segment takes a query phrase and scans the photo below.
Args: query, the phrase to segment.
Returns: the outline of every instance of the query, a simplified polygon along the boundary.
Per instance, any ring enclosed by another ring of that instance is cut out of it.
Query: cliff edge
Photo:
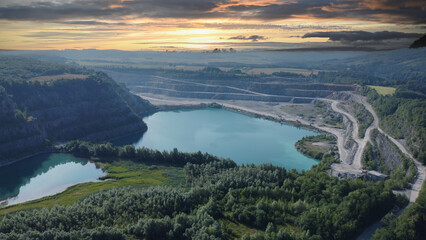
[[[129,92],[127,88],[119,84],[104,73],[66,65],[43,62],[31,59],[11,57],[0,57],[0,163],[27,155],[47,148],[55,143],[78,139],[93,141],[102,141],[136,132],[146,131],[147,127],[141,118],[152,113],[156,110],[149,102]]]

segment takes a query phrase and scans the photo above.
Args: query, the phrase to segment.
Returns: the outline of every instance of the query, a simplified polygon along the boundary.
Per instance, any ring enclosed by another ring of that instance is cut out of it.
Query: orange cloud
[[[309,43],[314,40],[301,38],[305,33],[321,31],[364,31],[377,32],[384,31],[423,32],[426,24],[425,6],[421,5],[422,1],[409,0],[405,1],[387,0],[356,1],[352,0],[331,1],[281,0],[266,1],[262,0],[163,0],[101,0],[47,1],[15,4],[13,0],[4,0],[0,5],[0,40],[2,48],[13,49],[88,48],[116,48],[130,50],[143,49],[159,49],[163,47],[194,48],[198,46],[207,47],[216,44],[225,44],[238,48],[276,47],[287,42]],[[250,36],[263,36],[262,41],[250,41]],[[321,38],[315,38],[314,41],[327,41]]]

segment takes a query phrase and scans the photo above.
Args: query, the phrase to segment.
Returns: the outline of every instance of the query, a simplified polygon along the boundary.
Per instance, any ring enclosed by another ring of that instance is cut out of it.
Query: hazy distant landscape
[[[301,240],[339,239],[418,240],[426,238],[426,77],[425,9],[423,1],[241,1],[192,0],[120,1],[6,1],[0,2],[0,130],[0,239],[13,240],[27,239],[48,240],[186,239]]]

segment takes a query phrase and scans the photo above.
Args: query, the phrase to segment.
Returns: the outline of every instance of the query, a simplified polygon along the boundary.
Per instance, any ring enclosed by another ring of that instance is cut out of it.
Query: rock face
[[[347,159],[349,160],[348,164],[352,164],[353,161],[357,150],[358,146],[357,142],[354,141],[351,136],[352,136],[353,126],[352,122],[346,117],[343,118],[343,123],[346,128],[344,132],[345,137],[346,135],[344,142],[344,147],[348,153]]]
[[[100,72],[90,72],[85,79],[59,79],[42,83],[31,81],[16,81],[0,82],[0,104],[0,163],[5,160],[19,157],[45,148],[55,142],[62,142],[75,139],[94,141],[102,141],[136,132],[146,131],[147,127],[141,118],[155,111],[155,108],[146,101],[132,94],[124,87],[118,84],[105,74]]]
[[[375,135],[375,142],[376,142],[379,153],[385,164],[387,169],[391,171],[401,167],[403,161],[401,156],[390,141],[387,138],[387,137],[380,133],[376,132]]]

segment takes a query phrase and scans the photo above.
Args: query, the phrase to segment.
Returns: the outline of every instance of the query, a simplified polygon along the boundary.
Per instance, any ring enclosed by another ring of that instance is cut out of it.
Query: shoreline
[[[322,130],[315,127],[311,125],[307,125],[300,122],[295,121],[287,120],[283,118],[275,117],[268,115],[262,114],[239,108],[231,107],[222,105],[222,109],[224,109],[233,112],[242,114],[248,116],[259,118],[276,122],[282,124],[293,126],[298,128],[302,128],[302,129],[314,131],[318,133],[325,133],[332,134],[330,133]]]
[[[203,103],[193,104],[159,105],[156,106],[160,109],[158,112],[163,111],[186,110],[193,110],[211,108],[222,109],[236,113],[242,114],[248,116],[268,120],[273,121],[277,123],[288,125],[307,130],[314,131],[318,133],[322,133],[334,135],[333,133],[319,129],[312,125],[302,124],[304,123],[300,122],[289,120],[275,116],[259,113],[255,111],[252,111],[234,106],[229,106],[219,103],[213,102],[215,103]],[[214,104],[214,106],[211,105]],[[221,106],[220,107],[215,106]]]
[[[331,132],[326,131],[315,127],[311,125],[307,125],[297,121],[288,120],[275,116],[260,113],[241,108],[228,106],[216,102],[214,103],[185,104],[179,105],[180,104],[172,105],[157,105],[160,111],[157,112],[164,111],[187,110],[205,109],[210,108],[222,109],[236,113],[241,114],[248,116],[267,120],[282,124],[316,132],[316,133],[321,134],[330,135],[337,139],[337,136]],[[294,146],[295,148],[300,154],[318,161],[322,161],[314,158],[305,154]],[[214,107],[210,106],[214,104]]]
[[[11,165],[17,162],[23,161],[24,160],[41,154],[54,153],[60,153],[60,151],[56,149],[56,147],[68,142],[70,142],[68,141],[66,142],[59,142],[54,144],[56,145],[46,147],[46,149],[41,151],[33,152],[19,156],[14,158],[10,158],[5,160],[0,161],[0,168],[3,167]],[[116,137],[110,138],[101,141],[97,141],[93,143],[99,143],[108,142],[124,137],[139,133],[144,133],[148,130],[142,130],[131,133],[122,135]],[[72,141],[77,141],[80,139],[76,139],[74,140],[69,140]],[[79,140],[82,141],[86,141],[88,140]],[[90,142],[92,142],[93,141],[88,141]]]
[[[3,167],[13,164],[38,155],[49,153],[59,153],[58,151],[54,149],[49,149],[51,150],[47,150],[39,151],[23,155],[16,158],[9,159],[5,161],[1,161],[0,164],[0,168]]]

